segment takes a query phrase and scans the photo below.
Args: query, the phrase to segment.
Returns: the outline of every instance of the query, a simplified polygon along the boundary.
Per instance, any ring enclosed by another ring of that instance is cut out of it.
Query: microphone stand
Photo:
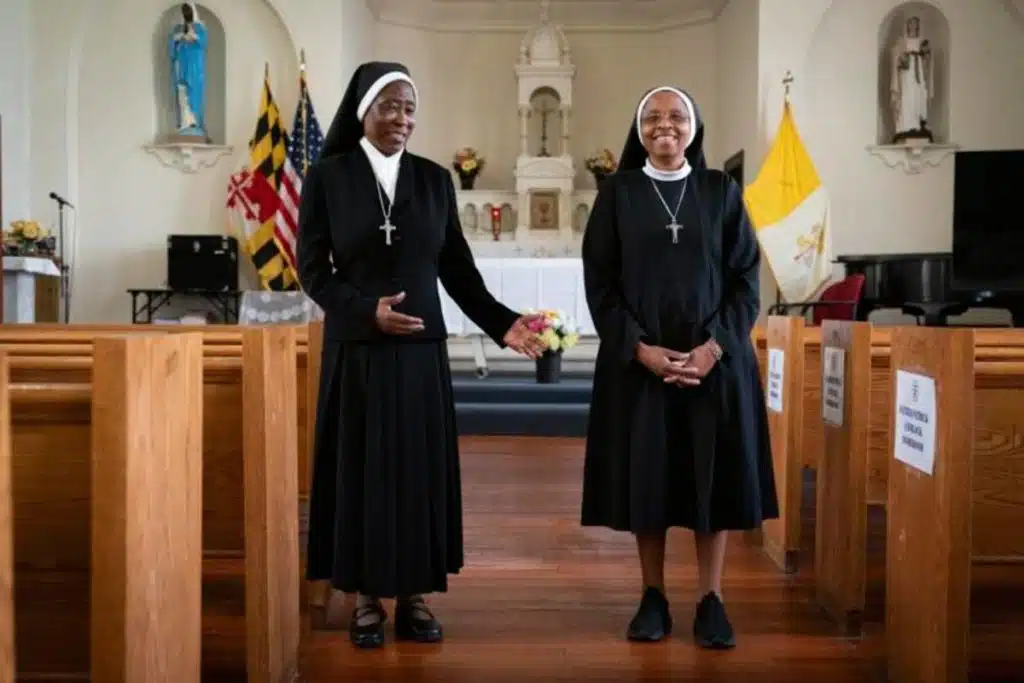
[[[71,204],[55,193],[51,193],[49,197],[56,202],[58,207],[58,258],[60,263],[59,267],[60,297],[63,301],[62,319],[64,324],[69,324],[71,296],[70,288],[69,267],[66,260],[65,219],[65,208]]]

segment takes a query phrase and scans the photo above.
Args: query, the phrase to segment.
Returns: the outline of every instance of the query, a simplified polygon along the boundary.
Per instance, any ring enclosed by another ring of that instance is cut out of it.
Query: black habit
[[[694,109],[697,134],[686,152],[691,168],[678,217],[683,227],[673,244],[668,215],[654,185],[674,208],[684,183],[656,181],[642,171],[647,156],[633,122],[618,171],[601,184],[584,236],[582,252],[587,301],[600,338],[588,428],[581,523],[637,533],[662,532],[675,525],[701,532],[751,529],[779,515],[762,384],[750,334],[759,312],[759,247],[738,186],[726,173],[706,168],[702,148],[704,127]],[[667,385],[634,358],[638,341],[686,352],[713,336],[725,353],[698,388]]]
[[[438,278],[461,309],[499,344],[519,315],[496,301],[487,290],[460,227],[454,187],[449,171],[434,162],[404,151],[401,158],[391,220],[397,229],[386,246],[376,178],[367,155],[358,145],[362,129],[355,112],[358,101],[380,73],[398,66],[371,64],[357,70],[325,143],[325,156],[310,168],[302,190],[298,252],[299,276],[304,289],[325,311],[325,328],[316,425],[307,571],[309,580],[330,580],[335,589],[383,598],[447,591],[448,574],[457,573],[464,563],[459,457],[445,324],[437,284]],[[409,336],[390,336],[379,330],[374,319],[378,298],[404,292],[408,295],[394,310],[424,319],[424,330]]]

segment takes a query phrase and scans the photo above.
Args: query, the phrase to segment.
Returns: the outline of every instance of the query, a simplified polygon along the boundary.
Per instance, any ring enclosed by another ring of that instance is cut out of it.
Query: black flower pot
[[[461,190],[473,190],[474,188],[476,175],[461,175],[460,180]]]
[[[546,351],[540,358],[535,361],[536,365],[536,382],[539,384],[550,384],[559,383],[561,378],[561,370],[562,352],[558,352]]]
[[[595,185],[599,186],[603,180],[607,177],[607,174],[602,172],[593,172],[592,174],[595,180]]]

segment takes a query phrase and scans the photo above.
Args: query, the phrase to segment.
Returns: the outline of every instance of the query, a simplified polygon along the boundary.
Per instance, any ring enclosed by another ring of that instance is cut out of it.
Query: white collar
[[[666,171],[655,168],[647,158],[642,170],[649,177],[655,180],[666,181],[665,182],[682,180],[690,175],[693,169],[691,165],[685,161],[680,169],[672,171]]]
[[[367,157],[375,175],[379,181],[390,201],[394,201],[400,163],[404,149],[390,156],[386,156],[379,150],[364,136],[360,141],[360,145]]]

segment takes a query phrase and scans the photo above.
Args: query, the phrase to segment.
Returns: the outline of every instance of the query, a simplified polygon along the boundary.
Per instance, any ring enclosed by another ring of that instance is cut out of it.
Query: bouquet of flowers
[[[574,322],[562,311],[544,309],[539,311],[527,311],[527,313],[542,313],[543,317],[533,321],[529,325],[530,329],[537,334],[547,345],[550,352],[557,353],[573,348],[579,342],[579,332]]]
[[[12,222],[9,228],[3,232],[3,247],[5,255],[52,258],[56,250],[56,239],[35,220],[18,220]]]
[[[464,147],[456,152],[453,163],[453,167],[460,179],[463,189],[472,189],[473,182],[485,166],[485,161],[473,147]]]
[[[606,148],[598,151],[595,155],[586,158],[585,165],[588,171],[599,181],[611,174],[617,169],[617,162],[612,152]]]

